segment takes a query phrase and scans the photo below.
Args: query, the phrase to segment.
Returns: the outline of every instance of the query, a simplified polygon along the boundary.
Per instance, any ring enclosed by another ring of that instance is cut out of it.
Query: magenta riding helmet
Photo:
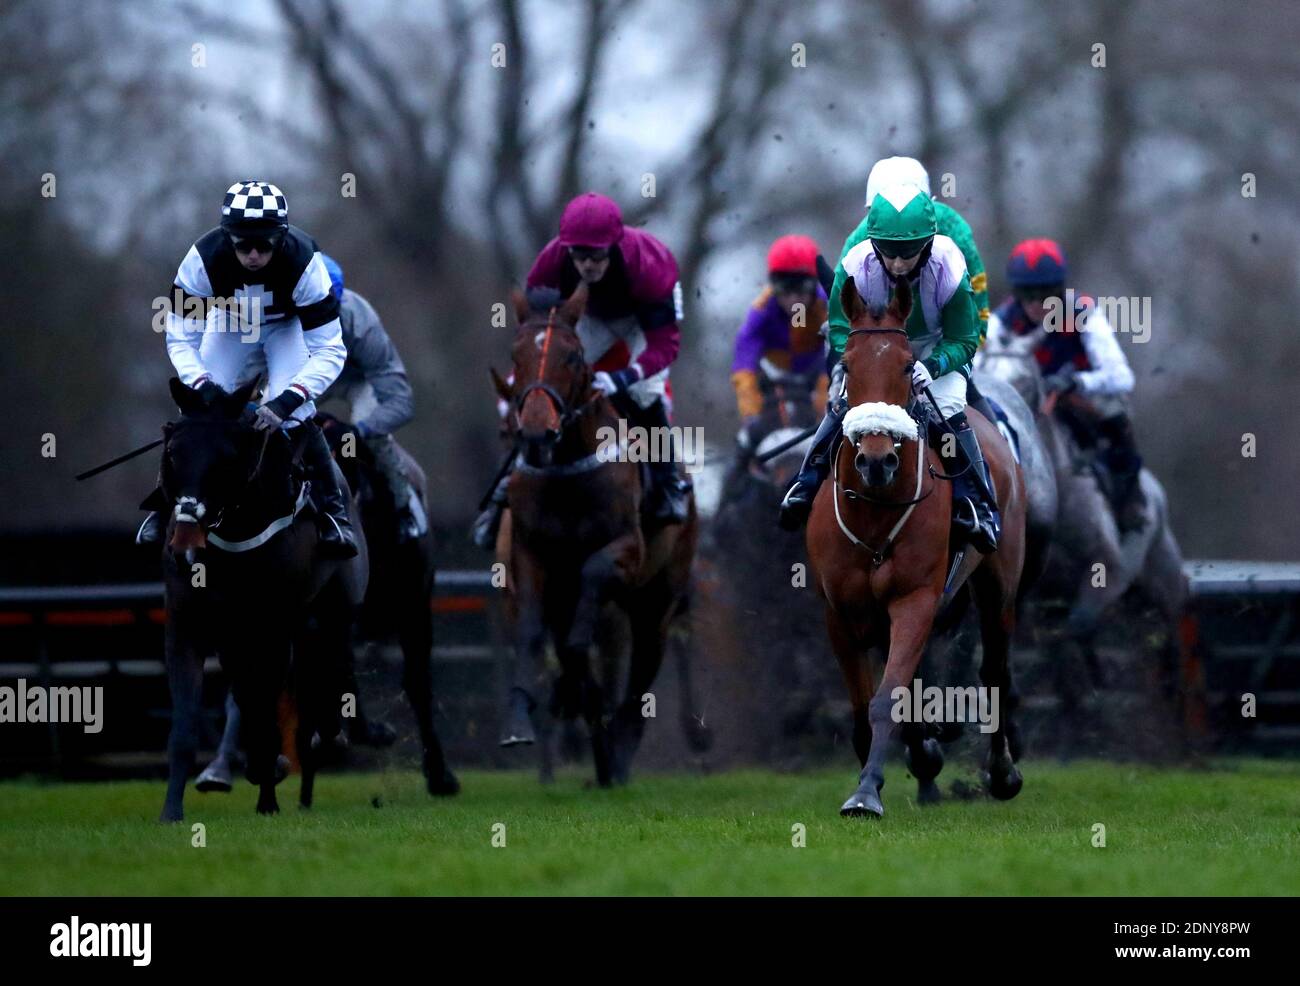
[[[564,246],[603,248],[611,247],[622,239],[624,229],[621,211],[618,205],[608,197],[589,191],[577,197],[568,203],[563,212],[559,227],[559,241]]]

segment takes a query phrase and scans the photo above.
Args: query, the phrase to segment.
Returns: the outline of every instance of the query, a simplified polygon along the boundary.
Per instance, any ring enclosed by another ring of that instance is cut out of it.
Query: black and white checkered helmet
[[[242,181],[234,184],[227,190],[222,207],[222,225],[229,227],[279,227],[287,225],[287,201],[279,188],[272,184],[259,181]]]

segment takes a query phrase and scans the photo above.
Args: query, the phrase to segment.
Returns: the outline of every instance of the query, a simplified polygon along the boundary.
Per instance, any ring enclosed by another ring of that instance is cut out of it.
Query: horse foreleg
[[[409,574],[398,582],[403,587],[402,598],[397,601],[398,640],[403,656],[402,685],[417,724],[423,755],[422,765],[428,793],[432,795],[451,795],[459,792],[459,782],[447,765],[442,745],[434,724],[434,701],[432,677],[432,655],[434,639],[432,615],[428,602],[433,583],[432,562],[422,544],[406,545],[410,550],[400,553],[401,565]]]
[[[868,704],[871,741],[867,760],[860,775],[858,790],[841,806],[841,814],[849,816],[883,815],[884,809],[879,795],[884,783],[884,766],[886,758],[901,726],[892,715],[897,690],[910,691],[938,606],[941,593],[926,587],[892,600],[887,606],[890,619],[890,647],[881,687]]]
[[[629,583],[639,568],[644,549],[640,530],[634,530],[628,534],[615,539],[588,557],[582,566],[577,599],[564,646],[575,649],[588,649],[594,637],[601,608],[614,585]]]
[[[169,780],[160,822],[180,822],[183,818],[183,800],[185,787],[194,766],[197,752],[197,729],[201,703],[204,659],[189,641],[184,640],[180,620],[174,614],[165,627],[165,657],[172,708],[172,717],[168,745]]]
[[[630,773],[630,765],[642,739],[648,715],[653,715],[656,701],[652,688],[663,663],[672,616],[679,601],[662,577],[639,591],[630,608],[632,643],[626,693],[612,723],[613,774],[615,782],[626,783]]]
[[[544,571],[528,552],[516,542],[512,542],[512,571],[514,575],[513,598],[515,614],[514,639],[515,658],[511,685],[503,715],[500,745],[505,746],[536,743],[536,734],[530,713],[537,705],[536,697],[543,671],[543,656],[546,632],[543,605],[545,584]]]

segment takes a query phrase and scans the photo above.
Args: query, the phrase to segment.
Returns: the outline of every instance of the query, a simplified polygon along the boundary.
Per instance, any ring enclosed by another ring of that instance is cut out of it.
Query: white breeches
[[[964,410],[967,404],[967,379],[961,372],[953,371],[936,378],[930,385],[930,390],[945,420]]]
[[[301,324],[295,316],[240,332],[232,327],[219,311],[210,316],[200,346],[200,359],[215,383],[227,390],[232,390],[248,379],[248,363],[259,352],[264,359],[269,380],[265,388],[265,399],[272,399],[282,394],[308,361],[309,355]],[[303,422],[316,414],[314,401],[307,401],[292,413],[292,419]]]

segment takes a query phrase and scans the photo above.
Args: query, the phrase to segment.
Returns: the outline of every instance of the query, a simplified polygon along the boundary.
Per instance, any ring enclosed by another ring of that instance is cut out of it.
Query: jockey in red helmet
[[[1048,392],[1060,393],[1056,410],[1083,447],[1095,446],[1098,436],[1106,441],[1102,457],[1114,480],[1113,501],[1117,522],[1122,531],[1139,530],[1143,524],[1145,499],[1140,484],[1141,457],[1137,451],[1126,399],[1134,388],[1134,375],[1102,309],[1093,307],[1089,298],[1077,297],[1073,312],[1065,313],[1060,331],[1047,331],[1033,353]],[[1049,305],[1063,306],[1068,272],[1064,251],[1054,240],[1026,239],[1012,250],[1006,270],[1013,292],[989,318],[989,336],[994,350],[1009,336],[1026,336],[1043,324]]]
[[[607,197],[590,191],[573,199],[563,210],[558,235],[541,250],[527,276],[527,289],[555,289],[566,299],[581,282],[588,286],[588,303],[576,329],[595,372],[594,386],[609,395],[632,427],[668,428],[669,368],[679,354],[682,296],[675,257],[663,243],[647,232],[624,226],[619,206]],[[687,518],[691,485],[672,460],[649,463],[652,487],[647,492],[649,514],[665,522],[680,523]],[[474,543],[489,550],[494,543],[505,501],[507,474],[496,487],[490,504],[474,525]]]
[[[751,423],[763,408],[759,381],[764,359],[781,370],[817,378],[817,392],[813,399],[820,414],[825,405],[827,380],[824,370],[826,349],[820,330],[826,319],[827,297],[818,282],[817,259],[819,253],[817,243],[807,236],[789,235],[778,238],[771,246],[768,255],[768,284],[754,301],[736,337],[731,379],[736,395],[739,414],[743,425]]]

